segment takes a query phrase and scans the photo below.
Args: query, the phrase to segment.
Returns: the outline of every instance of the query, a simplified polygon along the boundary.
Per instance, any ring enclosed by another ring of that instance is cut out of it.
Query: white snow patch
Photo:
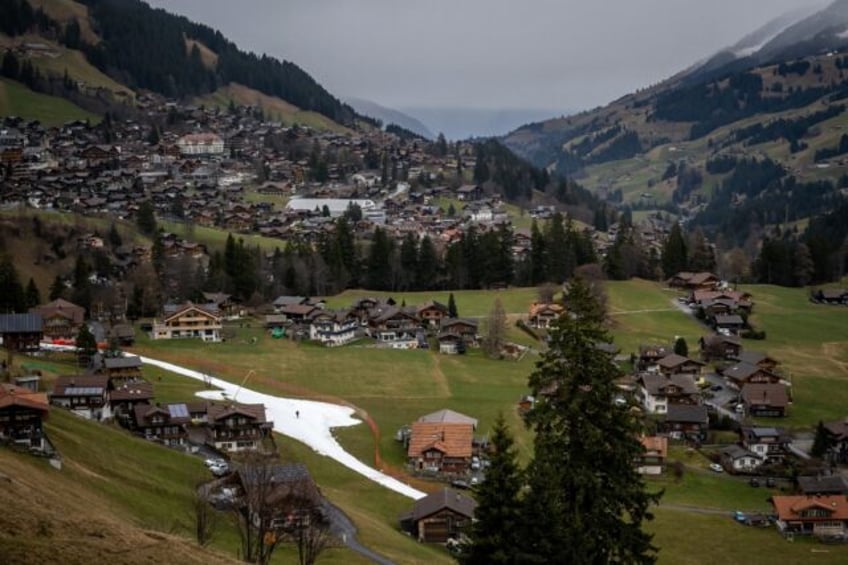
[[[389,489],[413,499],[423,498],[426,494],[363,463],[343,449],[331,434],[333,428],[357,425],[363,422],[353,417],[353,408],[330,403],[278,397],[257,392],[203,373],[144,356],[139,356],[143,363],[152,365],[180,375],[205,382],[220,389],[198,392],[197,396],[213,400],[233,399],[246,403],[264,404],[268,418],[272,420],[275,431],[302,442],[320,454],[331,458],[352,470]],[[41,348],[47,350],[75,350],[74,346],[41,343]]]
[[[426,494],[363,463],[343,449],[332,435],[333,428],[357,425],[363,422],[353,417],[354,410],[349,407],[323,402],[284,398],[263,394],[205,374],[169,363],[141,356],[142,362],[191,378],[209,383],[222,390],[214,391],[203,391],[196,394],[201,397],[214,400],[233,399],[245,403],[264,404],[268,418],[273,421],[273,426],[275,431],[304,443],[320,454],[331,458],[352,470],[381,485],[410,498],[417,499],[423,498]]]

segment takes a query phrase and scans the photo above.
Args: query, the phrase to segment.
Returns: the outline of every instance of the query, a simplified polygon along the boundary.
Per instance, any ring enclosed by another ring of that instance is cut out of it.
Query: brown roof
[[[448,457],[472,457],[473,426],[469,423],[425,422],[418,421],[412,424],[411,433],[408,450],[408,457],[418,457],[425,451],[432,448],[442,451]]]
[[[74,324],[82,324],[85,316],[85,309],[64,299],[59,298],[51,302],[32,308],[31,312],[40,314],[45,319],[52,318],[56,316],[61,316],[67,318]]]
[[[753,405],[780,407],[787,407],[789,402],[787,391],[785,385],[774,383],[775,384],[748,383],[743,386],[742,391],[743,400],[746,404]]]
[[[412,509],[408,512],[400,516],[400,521],[406,521],[410,520],[415,522],[432,515],[446,508],[469,518],[473,518],[477,504],[475,500],[460,493],[452,489],[446,488],[441,491],[429,495],[416,501]]]
[[[59,376],[55,382],[52,395],[55,397],[76,396],[89,396],[102,395],[105,391],[107,387],[109,379],[108,375],[75,375],[71,376]]]
[[[265,406],[262,404],[251,404],[229,403],[227,404],[209,404],[207,411],[209,421],[213,423],[217,421],[228,417],[235,414],[240,414],[254,419],[259,423],[265,423]]]
[[[564,307],[562,305],[553,303],[539,303],[533,302],[529,309],[529,315],[531,318],[536,316],[544,312],[548,311],[558,315],[559,314],[564,311]]]
[[[203,314],[216,320],[220,320],[221,317],[216,304],[209,303],[211,304],[200,305],[189,302],[188,303],[177,305],[166,305],[165,310],[165,321],[167,321],[181,316],[192,309]]]
[[[18,406],[30,408],[45,412],[49,412],[49,405],[46,394],[33,392],[27,388],[5,383],[0,384],[0,410],[12,406]]]
[[[838,520],[848,520],[848,498],[844,495],[830,495],[828,496],[773,496],[772,501],[779,519],[785,521],[810,520],[815,521]],[[822,509],[827,511],[829,515],[822,517],[802,517],[801,512],[810,509]]]
[[[115,389],[110,392],[111,401],[138,400],[148,400],[154,398],[154,389],[153,385],[147,382],[141,381],[140,382],[126,383]]]
[[[704,365],[704,363],[673,353],[671,353],[658,361],[657,364],[664,368],[673,368],[678,367],[687,363],[694,363],[700,365]]]

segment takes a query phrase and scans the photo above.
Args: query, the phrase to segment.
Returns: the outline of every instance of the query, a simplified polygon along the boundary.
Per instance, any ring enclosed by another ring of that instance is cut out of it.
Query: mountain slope
[[[415,118],[398,110],[386,107],[371,101],[358,98],[347,98],[344,100],[360,114],[380,120],[386,126],[394,124],[421,136],[427,139],[435,139],[436,136],[422,122]]]
[[[100,120],[99,116],[86,111],[64,99],[34,92],[18,82],[0,78],[0,116],[24,116],[31,119],[36,119],[48,126],[54,126],[73,120],[90,120],[95,123]]]

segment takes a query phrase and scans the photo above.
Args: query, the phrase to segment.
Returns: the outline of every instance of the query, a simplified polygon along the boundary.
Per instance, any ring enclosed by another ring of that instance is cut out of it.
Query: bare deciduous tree
[[[484,345],[486,353],[491,357],[498,357],[505,340],[507,325],[507,320],[505,311],[499,298],[496,298],[492,309],[487,319],[487,330]]]

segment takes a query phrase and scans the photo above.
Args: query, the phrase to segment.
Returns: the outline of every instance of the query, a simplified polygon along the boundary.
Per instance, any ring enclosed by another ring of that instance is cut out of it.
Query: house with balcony
[[[784,460],[789,452],[789,446],[791,442],[791,437],[783,428],[743,426],[740,430],[741,441],[740,442],[743,447],[754,454],[764,459],[765,463],[778,463]]]
[[[186,444],[188,436],[186,428],[191,422],[191,416],[186,403],[177,403],[164,405],[138,404],[133,409],[134,422],[133,427],[135,431],[146,439],[170,446],[177,446]]]
[[[356,331],[359,327],[359,319],[349,311],[331,311],[316,309],[310,317],[309,328],[309,336],[310,340],[319,342],[328,347],[342,346],[351,342],[356,338]]]
[[[261,404],[244,404],[232,402],[222,404],[208,404],[207,411],[207,443],[216,449],[229,452],[235,452],[260,449],[264,439],[270,437],[273,423],[266,420],[265,406]]]
[[[470,469],[473,446],[473,435],[477,420],[449,410],[443,410],[423,417],[412,424],[407,447],[408,462],[412,470],[419,473],[452,476],[465,475]]]
[[[190,302],[183,304],[171,304],[165,305],[163,318],[154,322],[151,334],[151,339],[200,339],[206,342],[221,342],[222,318],[216,304],[197,305]]]
[[[838,495],[812,496],[772,496],[771,501],[777,516],[777,527],[782,533],[787,533],[828,537],[843,537],[848,529],[848,498],[843,494]]]
[[[417,334],[421,332],[420,321],[415,315],[399,308],[387,305],[372,311],[368,321],[368,333],[372,338],[397,348],[416,348],[418,344]]]
[[[108,375],[74,375],[58,377],[49,398],[51,404],[64,408],[86,419],[99,420],[111,417],[111,412],[108,402]]]
[[[49,416],[49,405],[46,394],[31,391],[30,389],[10,384],[2,383],[0,387],[0,443],[5,443],[35,452],[52,452],[53,449],[43,430],[43,422]]]
[[[674,404],[697,405],[701,403],[700,391],[692,375],[686,374],[676,374],[667,376],[655,373],[644,373],[638,377],[639,391],[643,406],[648,414],[667,414],[670,405]]]
[[[48,340],[74,340],[85,319],[85,309],[64,299],[59,298],[51,302],[32,308],[30,312],[41,316],[43,320],[43,330],[44,338]]]

